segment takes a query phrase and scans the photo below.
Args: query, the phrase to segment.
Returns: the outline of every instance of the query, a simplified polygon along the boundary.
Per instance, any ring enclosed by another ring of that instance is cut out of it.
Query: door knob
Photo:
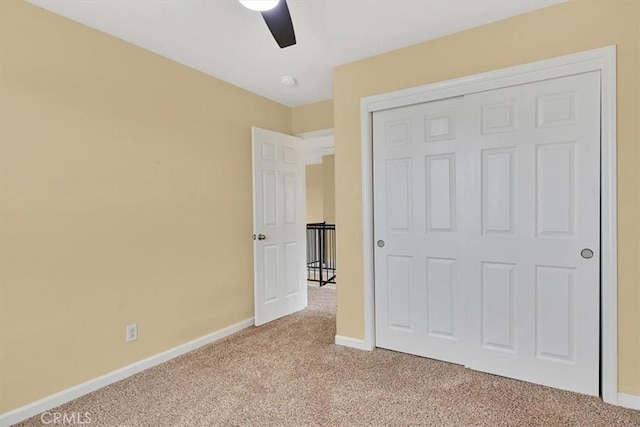
[[[581,252],[581,256],[585,259],[589,259],[593,257],[594,253],[593,250],[592,250],[588,248],[584,248]]]
[[[381,248],[385,246],[385,244],[384,240],[378,240],[377,242],[377,246]]]
[[[263,234],[258,234],[257,239],[262,241],[263,239],[264,241],[267,237]]]

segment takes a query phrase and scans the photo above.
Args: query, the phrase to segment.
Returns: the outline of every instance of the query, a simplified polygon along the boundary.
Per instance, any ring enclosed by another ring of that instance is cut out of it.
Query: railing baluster
[[[318,282],[321,287],[328,283],[336,283],[336,231],[335,224],[327,224],[323,222],[307,224],[307,280]]]

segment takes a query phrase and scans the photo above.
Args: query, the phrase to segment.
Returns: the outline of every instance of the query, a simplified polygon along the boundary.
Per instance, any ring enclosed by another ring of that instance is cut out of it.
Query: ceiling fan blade
[[[274,38],[280,47],[281,48],[285,48],[296,44],[295,32],[286,0],[281,0],[277,6],[270,10],[261,12],[263,18]]]

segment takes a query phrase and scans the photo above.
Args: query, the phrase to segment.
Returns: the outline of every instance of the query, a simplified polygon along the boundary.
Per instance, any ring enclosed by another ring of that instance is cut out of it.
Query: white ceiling
[[[235,0],[27,0],[32,3],[238,86],[288,106],[296,106],[332,98],[332,70],[335,66],[524,13],[558,3],[565,0],[287,0],[297,36],[297,45],[281,50],[274,41],[259,13],[248,10]],[[282,75],[294,75],[300,83],[295,87],[285,87],[279,82]]]

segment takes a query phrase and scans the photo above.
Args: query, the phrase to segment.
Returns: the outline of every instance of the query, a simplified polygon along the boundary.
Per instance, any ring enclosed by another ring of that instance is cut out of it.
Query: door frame
[[[601,79],[601,241],[600,289],[601,324],[600,385],[602,399],[609,404],[618,404],[617,295],[617,223],[616,102],[616,45],[595,49],[440,82],[361,98],[361,140],[363,223],[364,313],[365,339],[360,348],[371,350],[375,348],[374,275],[373,184],[373,159],[372,134],[373,112],[417,104],[491,90],[594,71],[599,71]]]

